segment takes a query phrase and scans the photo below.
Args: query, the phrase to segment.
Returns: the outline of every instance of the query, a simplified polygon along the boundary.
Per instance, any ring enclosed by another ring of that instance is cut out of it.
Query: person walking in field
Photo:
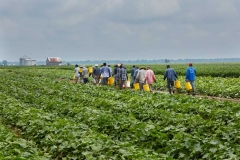
[[[152,83],[155,82],[156,84],[156,78],[154,73],[150,68],[148,65],[147,70],[145,76],[145,78],[146,82],[149,86],[150,91],[152,91]]]
[[[80,83],[84,83],[83,82],[82,74],[83,66],[81,65],[78,72],[79,72],[80,75],[79,78]]]
[[[144,90],[143,89],[143,85],[145,84],[145,80],[146,68],[145,67],[141,67],[137,74],[135,82],[136,81],[140,82],[139,83],[140,91]]]
[[[135,65],[133,65],[131,71],[131,86],[130,84],[131,88],[133,88],[134,80],[134,73],[136,69]]]
[[[107,63],[103,63],[103,65],[100,71],[102,75],[102,85],[107,85],[108,83],[108,79],[110,76],[111,75],[109,67],[105,64]]]
[[[138,81],[136,81],[136,77],[138,73],[139,69],[139,67],[137,66],[135,71],[134,72],[133,76],[134,82],[134,83],[138,83]]]
[[[100,68],[98,68],[98,64],[95,64],[95,65],[92,76],[94,77],[92,78],[96,81],[94,81],[97,86],[99,83],[100,77],[101,75]]]
[[[82,73],[83,83],[88,83],[88,76],[89,78],[88,67],[87,69],[84,65],[83,68]]]
[[[128,80],[126,68],[122,65],[124,64],[121,64],[118,71],[118,77],[117,75],[119,83],[119,88],[120,90],[123,89],[123,85],[126,86],[127,78]]]
[[[80,75],[78,71],[79,71],[79,68],[77,64],[76,63],[74,71],[75,77],[75,82],[76,84],[79,80]]]
[[[167,80],[167,86],[170,94],[175,93],[174,88],[174,82],[178,77],[174,69],[169,66],[171,65],[167,65],[166,68],[167,68],[164,75],[164,82],[166,78]]]
[[[117,64],[114,66],[113,75],[112,75],[114,78],[114,84],[116,87],[117,83],[118,85],[117,78],[118,80],[117,75],[118,77],[117,73],[118,69],[118,65]]]
[[[120,70],[121,70],[120,66],[124,64],[118,64],[117,72],[117,76],[116,75],[118,86],[119,84],[119,79],[121,78],[118,77],[120,74]]]
[[[189,63],[189,66],[186,71],[186,77],[185,78],[186,82],[190,82],[191,86],[192,86],[193,94],[194,96],[196,94],[196,90],[194,82],[195,82],[196,76],[195,78],[196,74],[196,70],[193,66],[192,63]],[[188,94],[190,94],[190,91],[188,91]]]

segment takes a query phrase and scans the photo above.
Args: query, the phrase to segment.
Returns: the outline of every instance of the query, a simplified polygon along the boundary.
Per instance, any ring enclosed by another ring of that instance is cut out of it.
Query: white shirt
[[[76,67],[74,70],[75,76],[78,77],[80,76],[79,72],[77,71],[79,71],[79,67]]]

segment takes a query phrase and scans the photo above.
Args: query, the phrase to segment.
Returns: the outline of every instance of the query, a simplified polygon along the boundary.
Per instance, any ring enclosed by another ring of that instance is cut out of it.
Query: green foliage
[[[198,94],[210,96],[222,97],[227,98],[240,98],[240,79],[238,78],[231,78],[211,77],[205,77],[197,76],[196,78],[195,85],[197,93]],[[153,89],[156,90],[167,91],[167,80],[163,81],[163,75],[156,75],[157,81],[158,82],[153,84]],[[180,84],[181,84],[181,88],[177,90],[180,93],[182,93],[186,94],[186,90],[184,85],[185,83],[185,76],[179,76]]]
[[[222,77],[226,78],[229,77],[233,77],[237,78],[240,77],[240,64],[238,63],[197,63],[192,65],[194,66],[192,67],[196,68],[197,74],[197,76],[201,76]],[[138,65],[141,66],[150,66],[156,75],[163,75],[166,69],[166,64],[146,65],[146,64],[144,65]],[[168,64],[173,68],[174,68],[177,74],[181,76],[185,76],[186,70],[188,66],[188,64]],[[127,66],[129,72],[130,74],[130,70],[131,66]]]
[[[0,124],[0,159],[3,160],[20,160],[18,159],[25,160],[29,159],[38,160],[43,160],[48,158],[47,155],[43,156],[43,155],[36,147],[36,146],[33,141],[28,141],[24,139],[20,138],[15,135],[6,127],[1,123]]]
[[[192,66],[196,68],[198,77],[199,76],[206,76],[217,77],[221,77],[228,78],[226,77],[236,78],[240,77],[240,63],[194,63]],[[65,66],[16,66],[1,66],[0,68],[5,69],[19,69],[23,68],[34,69],[54,69],[69,70],[73,71],[74,67],[74,65],[67,65]],[[163,75],[166,69],[166,64],[137,64],[136,66],[142,67],[141,66],[145,67],[150,66],[153,71],[154,71],[156,75]],[[178,75],[183,76],[184,76],[188,66],[187,62],[183,64],[168,64],[173,68],[174,68]],[[128,65],[124,65],[127,69],[128,73],[132,73],[131,72],[132,65],[126,64]],[[87,67],[95,65],[94,64],[90,65],[85,66]]]
[[[157,93],[149,93],[130,90],[125,90],[119,91],[112,87],[88,85],[69,83],[69,77],[72,77],[73,71],[58,69],[31,68],[33,69],[18,68],[13,70],[15,72],[8,72],[4,70],[0,70],[0,115],[5,124],[10,124],[18,128],[21,132],[22,138],[34,142],[39,150],[43,151],[44,155],[49,155],[51,159],[165,159],[235,159],[240,156],[239,151],[240,145],[239,136],[240,104],[227,101],[220,101],[201,99],[184,95],[173,95]]]

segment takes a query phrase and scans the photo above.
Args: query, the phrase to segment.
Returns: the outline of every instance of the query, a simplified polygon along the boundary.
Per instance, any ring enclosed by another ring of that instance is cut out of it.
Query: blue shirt
[[[139,70],[137,67],[135,71],[134,70],[133,79],[135,80]]]
[[[110,71],[110,77],[112,74],[112,68],[110,67],[108,67]]]
[[[105,66],[104,65],[101,69],[101,73],[103,77],[110,77],[111,73],[110,75],[110,71],[109,67]]]
[[[195,80],[196,70],[196,69],[192,67],[188,67],[186,71],[186,78],[184,78],[190,81],[194,81]]]
[[[132,67],[131,73],[131,77],[135,76],[134,75],[134,73],[136,69],[135,66],[133,69]]]
[[[177,77],[175,70],[173,68],[169,68],[167,69],[166,70],[164,76],[164,81],[166,78],[171,81],[175,81]]]
[[[93,71],[93,76],[101,76],[100,69],[101,68],[95,67]]]

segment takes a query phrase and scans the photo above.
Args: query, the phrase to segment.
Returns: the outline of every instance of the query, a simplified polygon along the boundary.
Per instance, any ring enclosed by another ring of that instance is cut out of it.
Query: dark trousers
[[[174,86],[174,81],[167,80],[167,85],[170,95],[173,90]]]
[[[108,77],[103,77],[102,79],[102,83],[103,85],[107,85],[108,83]]]
[[[83,83],[88,83],[88,78],[83,78]]]

